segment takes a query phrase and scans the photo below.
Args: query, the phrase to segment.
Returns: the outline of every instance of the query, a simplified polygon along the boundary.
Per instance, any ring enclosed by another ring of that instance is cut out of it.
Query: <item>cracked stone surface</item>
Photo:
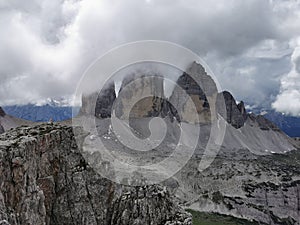
[[[0,136],[0,224],[20,225],[29,224],[35,225],[62,224],[68,225],[79,224],[104,224],[123,225],[166,224],[191,225],[191,215],[180,208],[166,189],[160,186],[153,186],[131,187],[118,185],[98,175],[84,160],[77,147],[71,127],[52,124],[43,124],[33,127],[22,127],[6,132]]]

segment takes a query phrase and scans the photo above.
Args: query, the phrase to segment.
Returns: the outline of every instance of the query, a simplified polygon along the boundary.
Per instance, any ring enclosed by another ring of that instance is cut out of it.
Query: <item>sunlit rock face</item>
[[[159,76],[145,76],[131,75],[133,76],[126,77],[123,81],[119,92],[117,104],[115,106],[116,116],[122,119],[136,118],[155,117],[161,115],[164,99],[164,79]]]
[[[212,79],[207,74],[202,66],[196,63],[193,63],[186,73],[179,77],[177,81],[177,85],[174,90],[170,98],[170,101],[177,110],[178,115],[175,115],[175,117],[180,117],[181,121],[191,123],[211,123],[211,106],[213,110],[214,108],[215,99],[217,92],[216,85]],[[182,95],[180,90],[185,91],[186,95]],[[196,82],[192,77],[198,78]]]

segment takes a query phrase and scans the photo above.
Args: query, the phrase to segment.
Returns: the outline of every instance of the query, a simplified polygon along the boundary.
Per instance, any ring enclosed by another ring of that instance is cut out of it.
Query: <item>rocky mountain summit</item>
[[[248,114],[245,108],[244,102],[237,103],[235,99],[230,93],[226,91],[218,93],[216,85],[214,81],[206,72],[203,66],[195,62],[177,79],[175,87],[170,97],[165,97],[164,82],[164,77],[156,76],[147,77],[142,75],[125,77],[123,81],[117,99],[116,96],[114,82],[109,82],[101,92],[87,96],[83,96],[82,101],[81,115],[91,115],[101,119],[110,117],[114,109],[118,118],[136,119],[157,117],[168,118],[173,121],[182,122],[190,124],[199,124],[206,130],[210,130],[210,126],[213,121],[224,119],[227,123],[227,129],[223,144],[227,149],[238,148],[246,148],[254,153],[264,154],[284,152],[295,149],[296,142],[283,133],[278,127],[271,122],[260,115]],[[208,138],[209,134],[204,132],[203,137]],[[150,96],[145,98],[140,99],[142,95]],[[114,100],[118,102],[113,109]],[[197,82],[193,78],[197,78]]]
[[[142,225],[146,224],[185,225],[191,225],[191,215],[180,208],[173,198],[166,189],[158,185],[134,187],[129,187],[116,184],[98,175],[86,162],[82,156],[76,144],[72,128],[59,125],[44,124],[33,127],[21,127],[5,133],[0,138],[0,225],[30,224],[34,225],[57,224],[62,225],[85,224]]]

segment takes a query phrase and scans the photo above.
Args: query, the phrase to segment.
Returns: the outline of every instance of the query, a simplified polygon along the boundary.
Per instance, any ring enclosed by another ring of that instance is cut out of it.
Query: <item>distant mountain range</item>
[[[287,115],[277,112],[273,110],[267,110],[257,109],[252,111],[256,114],[260,114],[277,125],[281,130],[291,137],[300,137],[300,117],[295,117]]]
[[[72,118],[72,107],[64,106],[58,106],[47,104],[42,106],[38,106],[31,104],[27,104],[29,105],[25,105],[17,106],[19,105],[9,106],[4,106],[3,108],[6,113],[15,117],[21,118],[27,120],[38,122],[47,122],[50,120],[57,121],[61,121],[66,120]]]
[[[66,106],[60,106],[48,104],[42,106],[38,106],[31,104],[26,105],[18,106],[17,105],[11,106],[4,106],[3,108],[7,114],[20,118],[27,120],[38,122],[47,122],[52,118],[53,121],[61,121],[66,120],[72,118],[72,107]],[[300,137],[300,118],[286,115],[272,110],[268,110],[256,109],[252,111],[256,114],[260,114],[274,123],[284,132],[291,137]]]

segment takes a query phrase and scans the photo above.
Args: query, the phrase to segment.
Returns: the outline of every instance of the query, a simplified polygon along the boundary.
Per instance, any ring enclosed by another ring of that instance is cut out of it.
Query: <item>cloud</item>
[[[275,101],[272,105],[272,107],[276,109],[277,111],[293,115],[294,116],[300,116],[300,69],[299,71],[300,65],[300,38],[298,44],[293,53],[291,58],[293,65],[292,70],[286,75],[282,77],[281,81],[281,85],[280,92],[277,97]]]
[[[296,25],[300,25],[299,6],[298,1],[260,0],[241,1],[237,0],[220,1],[184,0],[133,0],[129,1],[117,0],[104,0],[100,1],[90,0],[31,0],[27,1],[15,0],[8,1],[0,0],[0,58],[0,105],[15,104],[37,103],[43,101],[47,98],[72,97],[76,86],[85,69],[98,57],[112,48],[124,43],[147,39],[155,39],[175,42],[191,49],[204,58],[208,63],[221,83],[223,88],[233,92],[237,98],[247,100],[248,104],[260,104],[273,101],[280,90],[281,78],[291,70],[292,65],[290,57],[295,48],[290,41],[300,35]]]

